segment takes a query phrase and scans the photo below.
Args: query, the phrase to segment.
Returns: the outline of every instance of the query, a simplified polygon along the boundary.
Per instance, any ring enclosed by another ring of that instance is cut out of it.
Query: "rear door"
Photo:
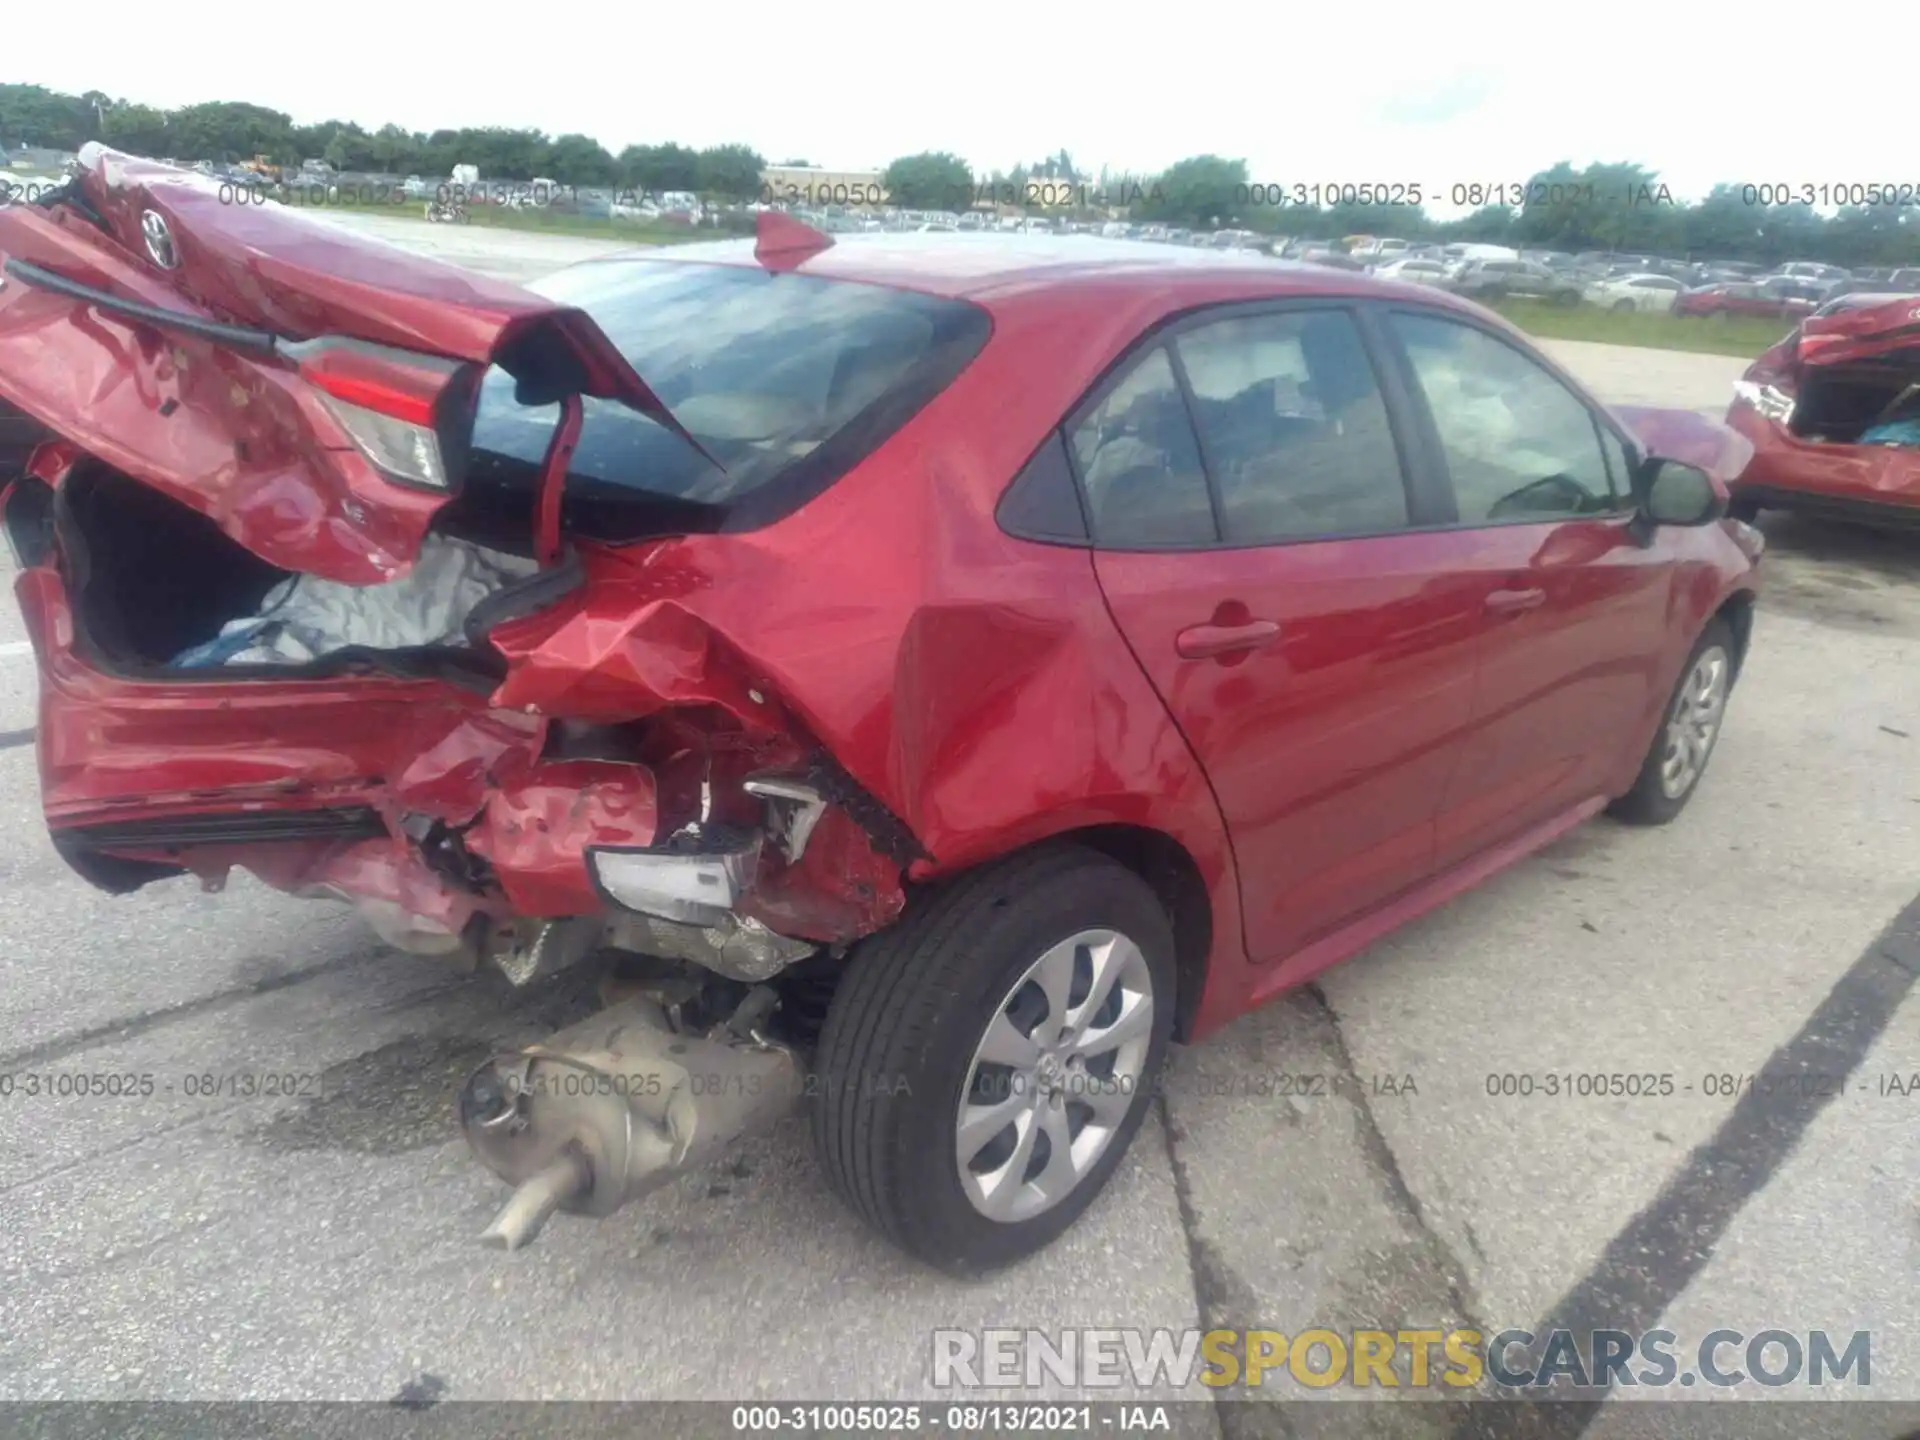
[[[1445,466],[1461,548],[1461,583],[1471,583],[1486,625],[1471,726],[1437,821],[1436,863],[1448,867],[1600,795],[1635,733],[1656,684],[1675,558],[1673,533],[1658,531],[1646,542],[1632,523],[1630,444],[1613,421],[1507,338],[1462,317],[1395,309],[1386,324],[1414,395],[1418,425]]]
[[[1434,817],[1470,718],[1474,643],[1482,625],[1478,592],[1455,574],[1472,537],[1419,531],[1433,516],[1428,466],[1393,418],[1361,311],[1320,303],[1210,313],[1181,325],[1142,351],[1068,420],[1068,442],[1094,525],[1097,573],[1118,624],[1210,776],[1236,851],[1249,953],[1257,962],[1279,959],[1419,881],[1432,870]]]

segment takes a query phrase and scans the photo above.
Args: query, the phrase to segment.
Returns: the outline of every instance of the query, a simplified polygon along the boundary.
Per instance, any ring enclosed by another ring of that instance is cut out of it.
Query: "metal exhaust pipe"
[[[517,1189],[480,1238],[489,1246],[513,1251],[531,1242],[556,1212],[602,1217],[677,1176],[710,1163],[732,1140],[767,1127],[799,1105],[801,1065],[793,1051],[763,1040],[676,1033],[657,1002],[638,997],[622,1002],[518,1055],[496,1057],[478,1069],[460,1093],[461,1130],[479,1161]]]

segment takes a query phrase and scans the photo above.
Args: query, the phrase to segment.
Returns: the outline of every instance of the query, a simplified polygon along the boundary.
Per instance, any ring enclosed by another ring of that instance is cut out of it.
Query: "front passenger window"
[[[1467,525],[1613,513],[1622,507],[1623,495],[1611,481],[1594,417],[1586,405],[1551,373],[1512,346],[1472,326],[1449,320],[1401,313],[1391,321],[1403,343],[1437,429],[1462,524]]]

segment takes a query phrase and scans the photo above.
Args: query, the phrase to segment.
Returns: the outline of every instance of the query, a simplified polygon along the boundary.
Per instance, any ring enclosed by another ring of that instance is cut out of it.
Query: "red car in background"
[[[1737,384],[1726,422],[1753,442],[1754,455],[1733,486],[1733,513],[1748,520],[1763,509],[1797,510],[1874,524],[1920,524],[1920,295],[1853,294],[1828,303],[1756,359]]]
[[[1701,318],[1717,315],[1737,315],[1781,319],[1798,319],[1813,312],[1820,302],[1809,287],[1794,285],[1771,285],[1760,282],[1727,282],[1713,284],[1686,291],[1676,297],[1671,313],[1677,316]]]
[[[458,1110],[474,1151],[516,1188],[487,1237],[512,1249],[560,1210],[601,1216],[796,1103],[810,1105],[820,1162],[846,1202],[908,1251],[960,1272],[1012,1261],[1059,1235],[1108,1179],[1145,1114],[1170,1039],[1195,1040],[1607,809],[1639,824],[1673,819],[1706,770],[1750,636],[1760,538],[1722,513],[1747,443],[1690,411],[1608,410],[1508,324],[1461,299],[1314,266],[1082,237],[828,236],[774,215],[751,240],[588,261],[525,290],[392,249],[277,206],[228,206],[194,176],[91,147],[69,191],[0,213],[0,396],[44,431],[0,500],[40,674],[40,781],[53,842],[83,877],[114,891],[241,866],[292,892],[353,900],[394,944],[495,967],[520,984],[598,955],[620,981],[610,1010],[472,1076]]]

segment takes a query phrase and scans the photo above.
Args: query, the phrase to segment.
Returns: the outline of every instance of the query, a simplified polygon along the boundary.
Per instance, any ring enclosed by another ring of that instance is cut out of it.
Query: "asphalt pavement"
[[[1106,1196],[1048,1253],[989,1281],[964,1284],[926,1272],[870,1236],[826,1191],[798,1121],[601,1224],[560,1220],[530,1249],[506,1257],[474,1243],[503,1193],[454,1135],[450,1095],[483,1054],[578,1012],[564,990],[518,1005],[430,962],[383,951],[343,908],[285,898],[239,875],[221,895],[175,880],[119,900],[90,890],[53,854],[38,813],[33,760],[34,676],[16,611],[0,619],[0,1071],[153,1076],[148,1096],[0,1099],[0,1399],[953,1399],[932,1387],[932,1332],[940,1327],[1544,1328],[1557,1323],[1673,1329],[1687,1348],[1715,1329],[1873,1331],[1871,1387],[1830,1386],[1827,1397],[1920,1401],[1920,1004],[1910,992],[1920,952],[1920,542],[1770,516],[1769,590],[1712,771],[1678,823],[1650,832],[1599,820],[1177,1059],[1165,1096]],[[1565,344],[1552,347],[1607,399],[1720,410],[1739,363],[1717,357]],[[517,279],[592,251],[592,242],[382,219],[382,234]],[[1805,1396],[1803,1384],[1654,1390],[1559,1420],[1561,1434],[1681,1436],[1693,1422],[1641,1401]],[[1750,1433],[1896,1435],[1920,1422],[1859,1405],[1753,1410]],[[1615,1098],[1490,1094],[1504,1075],[1670,1075],[1673,1092]],[[1227,1435],[1320,1433],[1296,1411],[1192,1407]],[[1358,1434],[1450,1434],[1428,1409],[1371,1403]],[[294,1076],[290,1098],[206,1094],[200,1076]],[[1357,1392],[1283,1385],[1269,1398],[1342,1404]],[[1777,1082],[1832,1072],[1839,1094]],[[1283,1077],[1329,1077],[1304,1096]]]

